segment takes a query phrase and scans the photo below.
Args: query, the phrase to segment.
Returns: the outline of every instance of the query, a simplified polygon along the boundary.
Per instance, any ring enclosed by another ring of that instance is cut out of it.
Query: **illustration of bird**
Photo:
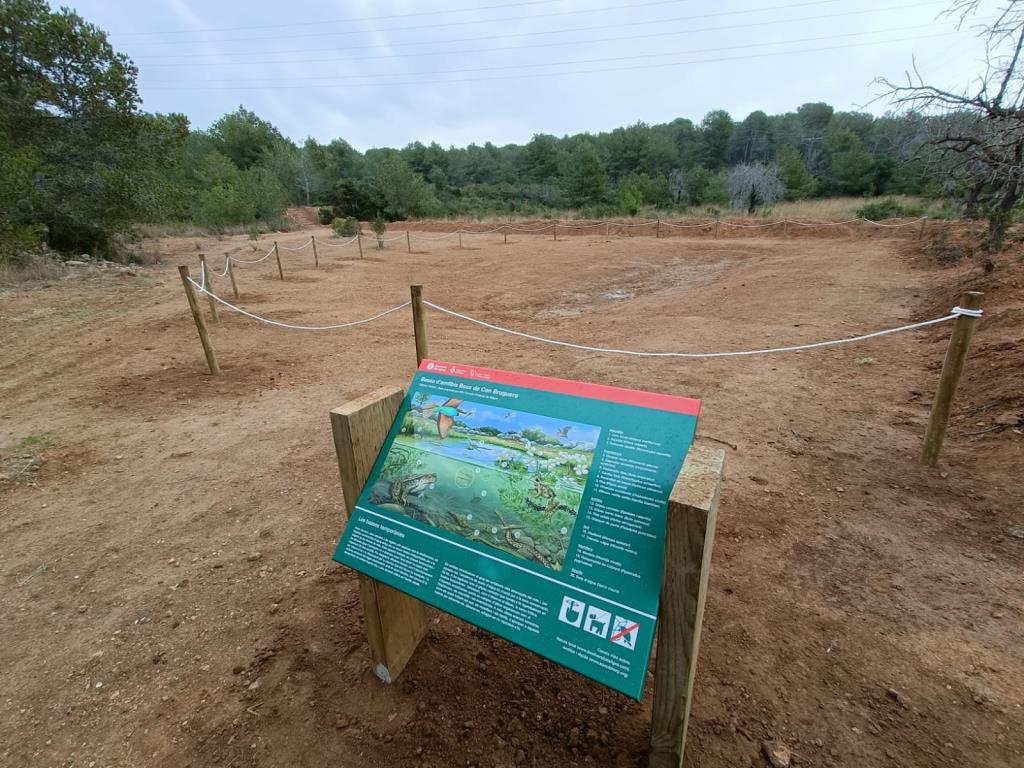
[[[558,438],[565,439],[572,428],[571,426],[563,426],[558,432]]]
[[[443,439],[447,436],[457,416],[468,414],[457,407],[463,403],[462,399],[450,398],[440,405],[431,405],[424,408],[422,412],[427,415],[431,412],[436,412],[436,422],[439,436]]]

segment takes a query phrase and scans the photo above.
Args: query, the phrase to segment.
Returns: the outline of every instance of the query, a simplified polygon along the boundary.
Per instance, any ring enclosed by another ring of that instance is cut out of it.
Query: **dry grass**
[[[43,285],[60,279],[66,274],[67,269],[60,260],[52,256],[36,254],[27,254],[17,260],[0,262],[0,289],[10,289],[32,287],[36,285]]]

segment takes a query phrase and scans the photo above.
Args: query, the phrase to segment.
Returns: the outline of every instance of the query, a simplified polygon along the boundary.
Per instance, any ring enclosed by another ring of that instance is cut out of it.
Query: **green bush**
[[[904,217],[920,216],[922,212],[919,207],[911,206],[905,206],[893,198],[886,199],[869,203],[856,210],[856,216],[873,221]]]
[[[318,220],[321,225],[329,225],[333,222],[335,218],[333,210],[331,208],[321,207],[318,210]]]
[[[360,225],[354,218],[348,217],[336,218],[332,221],[331,226],[333,230],[338,236],[347,237],[355,236],[360,230]]]

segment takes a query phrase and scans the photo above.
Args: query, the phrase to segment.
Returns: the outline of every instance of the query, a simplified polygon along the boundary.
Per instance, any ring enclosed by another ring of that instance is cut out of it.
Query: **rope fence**
[[[217,305],[254,321],[281,329],[304,331],[334,331],[369,324],[411,306],[417,360],[427,357],[425,309],[499,333],[543,344],[593,353],[647,358],[700,359],[736,358],[805,351],[862,342],[894,334],[913,331],[955,321],[948,348],[944,359],[940,381],[925,437],[920,461],[930,466],[936,466],[952,408],[952,399],[960,378],[975,324],[984,315],[981,307],[982,293],[968,291],[962,295],[961,302],[946,314],[932,319],[839,338],[767,348],[719,351],[653,351],[601,346],[550,338],[498,325],[424,299],[421,285],[411,285],[411,299],[362,319],[339,323],[318,325],[290,323],[269,318],[245,309],[218,296],[207,282],[209,268],[202,257],[200,281],[193,280],[186,265],[178,268],[211,374],[218,376],[221,372],[196,296],[199,292],[209,299],[212,322],[219,323]],[[224,272],[219,276],[230,275],[237,300],[238,293],[231,268],[233,258],[227,255]]]

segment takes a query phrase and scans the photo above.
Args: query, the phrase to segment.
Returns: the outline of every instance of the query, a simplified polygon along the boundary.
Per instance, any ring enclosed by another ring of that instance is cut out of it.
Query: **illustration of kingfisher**
[[[421,411],[426,415],[429,415],[431,411],[436,412],[436,422],[439,436],[443,439],[447,436],[455,420],[459,416],[471,416],[472,412],[463,411],[458,407],[463,403],[462,399],[450,398],[440,405],[429,405]]]

